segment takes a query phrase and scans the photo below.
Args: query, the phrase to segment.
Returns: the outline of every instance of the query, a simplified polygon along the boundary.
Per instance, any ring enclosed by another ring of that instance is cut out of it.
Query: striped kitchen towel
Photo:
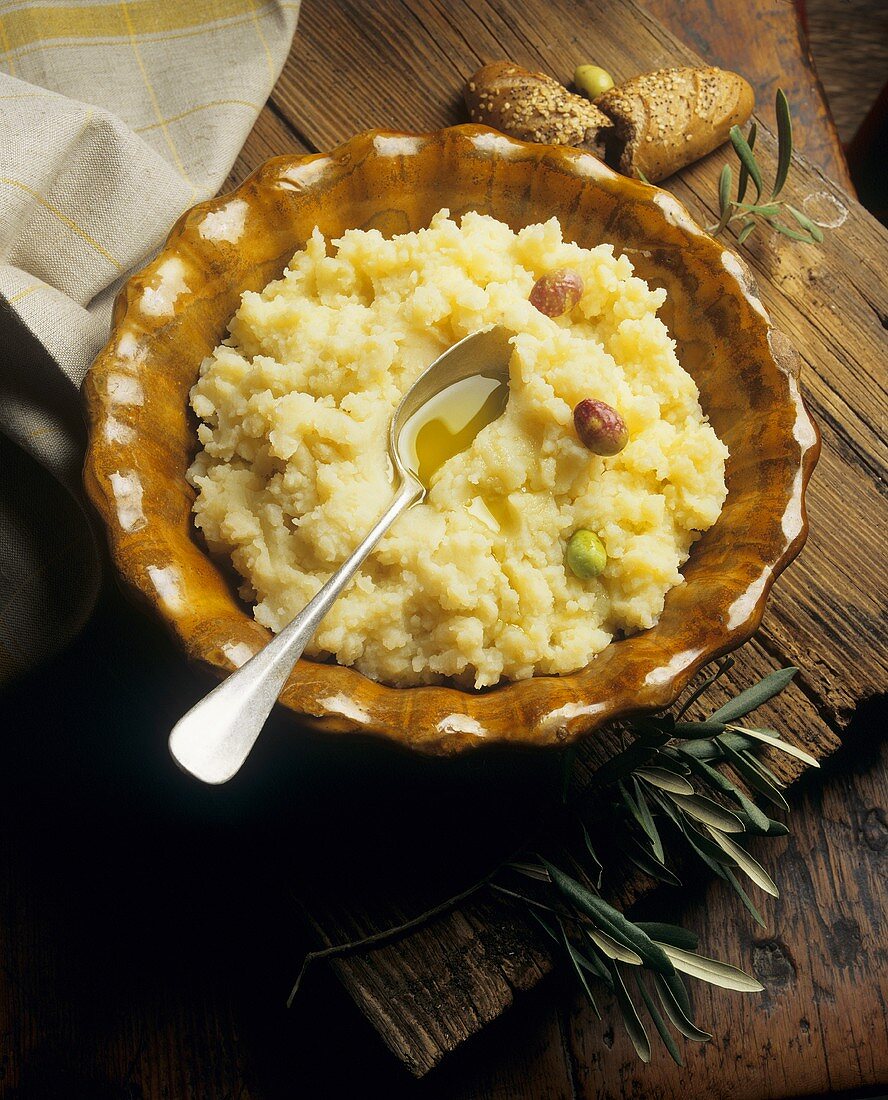
[[[123,279],[161,244],[170,226],[186,208],[218,191],[272,89],[289,51],[300,1],[226,0],[0,0],[0,521],[0,684],[71,639],[90,611],[99,585],[99,558],[79,493],[84,435],[78,391],[89,364],[106,339],[113,299]]]

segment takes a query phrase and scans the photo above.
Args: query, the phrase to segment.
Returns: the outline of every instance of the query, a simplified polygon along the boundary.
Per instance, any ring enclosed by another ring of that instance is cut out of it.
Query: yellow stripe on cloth
[[[18,188],[30,195],[35,201],[82,239],[111,264],[120,272],[124,270],[123,266],[97,241],[93,237],[62,211],[51,203],[35,190],[23,182],[5,177],[0,177],[0,184],[4,184]]]
[[[281,0],[276,5],[265,4],[256,12],[249,12],[245,15],[228,19],[178,32],[165,33],[150,37],[141,36],[146,43],[155,44],[203,36],[222,30],[234,29],[254,21],[257,15],[261,17],[284,11],[298,12],[300,5],[299,0]],[[14,65],[13,55],[19,59],[38,53],[54,50],[81,49],[105,43],[107,36],[95,34],[90,40],[50,41],[34,38],[31,45],[15,46],[10,51],[0,50],[0,62],[4,59],[11,72]]]
[[[10,54],[14,47],[6,30],[3,19],[0,19],[0,40],[4,54]],[[9,75],[14,76],[16,71],[14,61],[10,56],[9,65]]]
[[[138,0],[132,5],[128,18],[123,11],[104,5],[60,5],[23,8],[5,13],[1,36],[6,53],[36,42],[56,38],[94,39],[98,36],[128,38],[132,33],[139,37],[202,26],[245,15],[253,17],[257,11],[253,0]],[[270,6],[267,2],[261,5],[265,9]]]
[[[189,205],[193,202],[198,189],[190,178],[186,170],[177,148],[170,134],[151,80],[142,59],[139,49],[134,25],[131,20],[129,6],[125,0],[121,0],[120,6],[127,24],[131,45],[146,88],[150,97],[155,116],[181,175],[192,188],[192,192]]]
[[[21,300],[40,289],[42,284],[32,284],[26,288],[8,297],[7,302],[11,305]]]
[[[221,99],[198,105],[178,114],[147,125],[135,128],[135,133],[144,133],[160,127],[180,121],[195,113],[216,107],[236,105],[248,108],[257,113],[262,110],[262,105],[239,99]]]

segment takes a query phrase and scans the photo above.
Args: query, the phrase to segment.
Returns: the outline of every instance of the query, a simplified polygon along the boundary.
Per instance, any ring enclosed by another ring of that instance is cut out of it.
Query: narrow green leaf
[[[739,175],[738,185],[737,202],[742,202],[745,196],[749,175],[746,165],[741,163],[741,167]],[[751,153],[754,146],[757,133],[757,125],[754,120],[750,126],[746,143]],[[761,192],[761,181],[759,178],[759,195]]]
[[[714,672],[705,678],[703,682],[696,688],[682,705],[676,715],[676,719],[680,718],[720,677],[732,667],[734,663],[734,658],[727,657],[719,662]]]
[[[677,1003],[688,1020],[692,1020],[692,1010],[688,993],[686,988],[685,983],[680,974],[676,971],[672,976],[661,976],[655,977],[655,981],[659,986],[662,977],[662,983],[668,988],[675,998]]]
[[[618,789],[624,804],[629,811],[631,816],[637,823],[643,831],[647,834],[647,830],[645,826],[645,821],[641,812],[634,799],[622,781],[618,782]]]
[[[738,244],[743,244],[755,229],[757,224],[754,219],[750,219],[743,223],[738,235]]]
[[[654,759],[652,767],[660,768],[673,774],[686,779],[690,774],[690,769],[686,762],[678,756],[675,747],[670,746],[660,750]]]
[[[763,917],[752,901],[743,889],[736,877],[730,869],[725,867],[725,879],[732,887],[739,897],[744,906],[750,913],[757,924],[763,928],[767,927]]]
[[[683,1061],[676,1043],[673,1037],[666,1026],[665,1022],[655,1003],[648,992],[639,972],[635,973],[636,981],[643,1000],[660,1037],[670,1055],[677,1065],[683,1066]]]
[[[550,882],[549,876],[545,869],[537,865],[518,861],[512,861],[504,865],[508,868],[537,881]]]
[[[642,171],[640,168],[636,168],[635,170],[639,179],[643,182],[649,186],[653,186],[650,181]]]
[[[708,836],[686,822],[684,831],[686,837],[695,849],[698,855],[704,855],[721,867],[726,865],[734,866],[733,858]]]
[[[560,938],[553,925],[543,916],[531,908],[528,911],[529,915],[533,918],[556,943],[560,944]]]
[[[757,214],[764,217],[771,217],[780,214],[783,208],[783,203],[753,204],[749,204],[743,203],[736,206],[741,210],[751,214]]]
[[[592,878],[596,888],[600,889],[603,875],[603,866],[596,853],[592,844],[590,836],[585,824],[581,820],[580,824],[584,839],[586,850],[592,863],[595,874]]]
[[[711,825],[729,833],[743,833],[743,823],[730,811],[703,795],[696,794],[692,796],[670,795],[675,804],[686,813],[707,825]]]
[[[697,740],[702,739],[723,733],[726,728],[726,723],[719,721],[709,720],[698,722],[675,722],[675,737],[683,739],[690,739]]]
[[[759,740],[792,756],[802,761],[810,766],[819,768],[820,764],[816,759],[805,751],[773,734],[764,730],[732,725],[730,728],[747,736]]]
[[[490,889],[509,897],[519,900],[527,905],[537,909],[541,909],[550,912],[556,912],[553,907],[537,900],[521,892],[507,888],[494,881],[490,883]]]
[[[778,89],[776,94],[775,107],[777,121],[778,143],[778,163],[774,186],[770,198],[775,198],[782,190],[787,178],[791,163],[793,144],[791,114],[786,96],[782,89]]]
[[[747,747],[740,751],[741,756],[765,778],[780,790],[785,789],[786,785],[761,758],[756,756],[753,751],[753,746],[756,744],[752,738],[747,738]],[[737,734],[727,734],[723,736],[741,736]]]
[[[755,859],[739,845],[732,841],[728,836],[716,829],[709,828],[709,832],[715,841],[727,854],[731,856],[742,871],[765,892],[779,898],[779,891],[773,880]]]
[[[669,1019],[681,1034],[692,1041],[704,1042],[711,1039],[712,1035],[698,1028],[690,1017],[690,1007],[684,985],[677,973],[669,979],[659,975],[654,975],[654,980],[660,1001]]]
[[[715,739],[703,737],[689,740],[681,746],[684,753],[692,755],[698,759],[719,761],[723,755],[725,746],[730,745],[735,751],[740,752],[751,747],[753,743],[752,740],[726,730],[716,735]]]
[[[763,835],[767,835],[770,819],[741,791],[723,774],[705,762],[689,756],[688,761],[690,765],[700,777],[706,780],[722,792],[735,799],[739,804],[755,830]],[[746,822],[743,817],[737,814],[743,824],[746,832]]]
[[[783,691],[798,671],[797,667],[789,667],[771,672],[757,683],[730,700],[708,717],[707,723],[722,723],[726,725],[756,709],[768,700]]]
[[[732,181],[732,171],[729,164],[725,164],[722,169],[719,180],[719,188],[718,192],[720,219],[713,231],[714,237],[723,231],[730,220],[733,213],[733,205],[730,198],[730,193]]]
[[[640,955],[630,948],[625,947],[615,939],[599,929],[591,928],[586,930],[587,935],[603,954],[610,959],[636,966],[641,965],[643,961]]]
[[[626,749],[610,759],[595,773],[589,785],[589,790],[609,785],[633,772],[637,767],[642,766],[651,760],[656,750],[654,746],[647,745],[636,741]]]
[[[658,748],[666,744],[670,739],[674,722],[671,715],[665,714],[657,717],[643,716],[636,717],[627,723],[627,729],[633,737],[652,748]]]
[[[592,950],[587,954],[583,953],[580,957],[580,964],[591,973],[605,983],[609,990],[613,990],[613,983],[611,975],[607,965],[607,960],[602,958],[590,939],[590,943]]]
[[[808,233],[801,232],[791,228],[775,217],[769,217],[768,222],[776,231],[792,240],[804,243],[812,244],[816,243]]]
[[[610,967],[614,983],[614,989],[617,1001],[626,1030],[641,1061],[647,1064],[650,1060],[651,1050],[649,1040],[636,1010],[629,996],[622,978],[615,963],[611,963]]]
[[[760,170],[750,146],[737,125],[733,125],[729,133],[730,139],[741,163],[741,179],[738,185],[738,201],[742,201],[743,195],[739,193],[741,189],[745,195],[746,182],[742,177],[744,171],[751,177],[756,189],[756,198],[760,197],[763,185]]]
[[[725,869],[703,849],[704,844],[710,846],[717,854],[720,860],[727,861],[728,857],[714,843],[703,837],[695,830],[690,827],[686,819],[672,806],[668,802],[668,796],[655,794],[655,798],[662,808],[670,817],[685,837],[697,856],[717,877],[725,878]]]
[[[626,919],[624,915],[594,894],[570,876],[543,860],[553,882],[565,899],[588,916],[596,927],[606,932],[625,946],[634,950],[640,955],[647,966],[662,973],[668,974],[673,972],[673,968],[662,948],[654,944],[647,935]]]
[[[693,951],[698,945],[699,939],[696,933],[677,925],[659,922],[637,922],[637,926],[643,930],[653,941]]]
[[[808,231],[809,235],[818,243],[822,243],[824,236],[821,228],[806,215],[788,203],[784,203],[785,207],[801,227]]]
[[[561,942],[568,955],[587,998],[597,1017],[601,1019],[600,1013],[579,960],[581,954],[570,941],[562,921],[558,920],[558,925],[561,935]]]
[[[632,850],[624,847],[624,854],[639,870],[651,877],[668,884],[675,886],[682,886],[681,880],[664,864],[659,862],[649,853],[633,838],[631,842],[633,846]]]
[[[679,775],[672,771],[659,767],[643,767],[635,770],[634,775],[663,790],[673,793],[688,795],[694,794],[694,787]]]
[[[760,770],[754,763],[754,758],[748,758],[727,745],[723,745],[726,759],[750,788],[785,811],[789,813],[789,805],[779,789]]]
[[[643,790],[634,775],[632,779],[635,795],[635,801],[641,816],[644,830],[651,842],[654,857],[661,863],[665,863],[665,854],[660,836],[652,816]]]
[[[730,207],[730,191],[732,179],[732,171],[729,164],[725,164],[722,169],[719,180],[719,210],[723,215]]]
[[[725,963],[681,949],[667,946],[664,949],[677,970],[717,986],[742,992],[758,992],[764,988],[760,983],[737,968]]]

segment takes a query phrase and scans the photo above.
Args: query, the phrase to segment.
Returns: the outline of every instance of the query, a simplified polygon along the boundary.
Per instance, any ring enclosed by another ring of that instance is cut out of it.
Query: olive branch
[[[695,1023],[683,975],[739,992],[760,992],[760,983],[732,965],[697,953],[697,934],[671,923],[634,921],[602,897],[602,882],[610,869],[598,852],[619,853],[616,867],[629,865],[650,879],[681,886],[670,857],[676,848],[728,883],[759,926],[765,922],[740,881],[741,874],[766,893],[779,896],[775,881],[738,841],[737,836],[784,836],[788,828],[759,807],[754,797],[788,812],[782,782],[755,753],[762,744],[817,767],[817,760],[770,729],[739,723],[787,686],[798,669],[791,667],[773,672],[699,721],[686,720],[686,712],[734,663],[726,657],[675,711],[625,721],[620,728],[628,742],[575,793],[575,745],[564,753],[560,820],[547,836],[509,856],[472,885],[403,923],[363,938],[307,953],[287,1003],[292,1004],[309,966],[315,961],[351,955],[396,939],[487,888],[521,907],[532,917],[572,969],[588,1001],[600,1017],[592,987],[599,982],[613,994],[629,1037],[641,1061],[650,1061],[651,1043],[641,1017],[645,1012],[672,1058],[682,1066],[682,1055],[666,1021],[689,1041],[705,1041],[712,1037]],[[593,843],[591,830],[605,830],[605,845]],[[726,764],[738,781],[719,770]]]
[[[726,163],[721,170],[718,186],[719,222],[706,228],[713,236],[721,233],[737,220],[741,221],[737,234],[738,243],[742,244],[762,222],[790,239],[806,243],[821,243],[824,239],[822,229],[805,214],[784,200],[777,200],[786,182],[791,164],[793,145],[792,122],[788,100],[782,89],[777,89],[775,103],[778,146],[776,175],[770,193],[763,201],[765,190],[761,169],[753,153],[758,127],[753,120],[745,137],[738,126],[731,126],[729,137],[740,162],[736,198],[731,198],[733,175],[732,166]],[[755,190],[755,201],[745,201],[750,180]],[[785,214],[796,224],[787,224]]]

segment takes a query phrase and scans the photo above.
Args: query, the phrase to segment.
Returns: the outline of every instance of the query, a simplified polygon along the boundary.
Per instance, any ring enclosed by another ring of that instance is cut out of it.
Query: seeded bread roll
[[[741,125],[750,117],[754,104],[754,91],[743,78],[732,72],[710,67],[663,69],[636,77],[604,93],[595,100],[595,105],[613,121],[615,129],[608,147],[608,160],[627,176],[643,175],[652,182],[662,179],[702,157],[726,141],[732,125]]]
[[[606,137],[613,127],[608,117],[587,99],[569,92],[557,81],[543,73],[528,71],[506,60],[486,65],[471,77],[465,88],[465,100],[471,121],[486,124],[518,139],[548,144],[578,146],[602,154]]]

